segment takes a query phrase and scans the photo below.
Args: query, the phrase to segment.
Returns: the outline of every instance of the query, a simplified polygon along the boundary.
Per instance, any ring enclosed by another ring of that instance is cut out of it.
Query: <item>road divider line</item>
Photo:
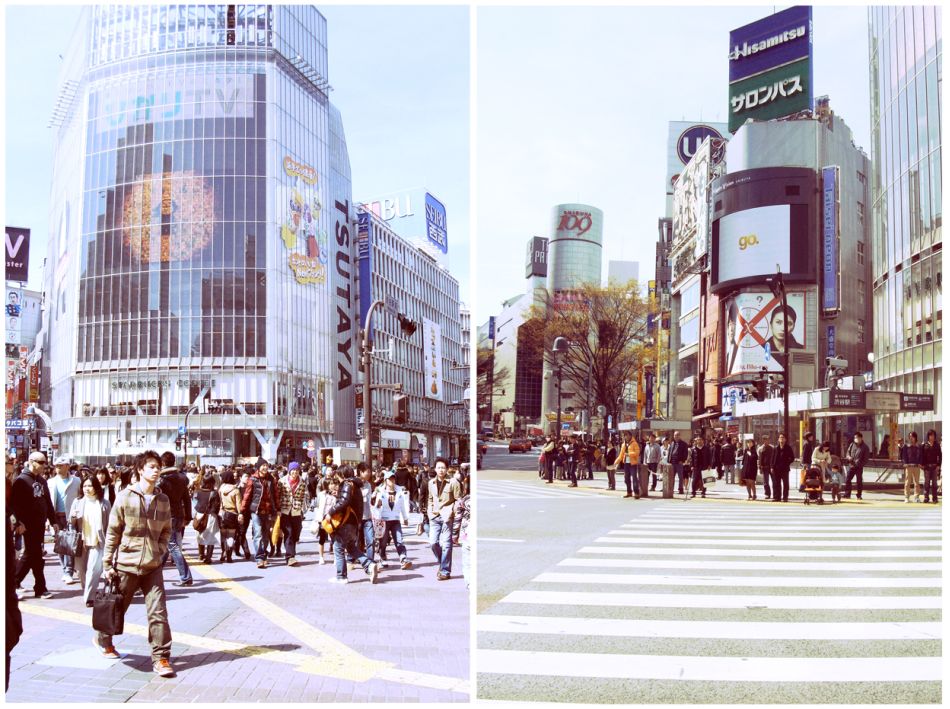
[[[558,566],[608,567],[617,568],[698,569],[710,570],[714,569],[729,570],[791,570],[834,571],[941,571],[943,562],[841,562],[837,561],[821,562],[722,561],[658,560],[594,559],[568,558],[558,563]]]
[[[793,531],[797,530],[808,531],[822,530],[835,531],[862,531],[867,529],[870,523],[828,523],[788,522],[772,520],[768,522],[769,529]],[[708,530],[709,524],[707,520],[691,520],[687,522],[675,521],[655,521],[623,524],[621,528],[642,528],[646,526],[656,529],[687,529]],[[914,524],[894,522],[896,523],[874,523],[875,527],[884,531],[923,531],[938,532],[942,529],[940,523]],[[750,521],[728,522],[728,528],[732,530],[741,529],[758,530],[764,522]]]
[[[703,542],[704,547],[680,548],[640,547],[624,546],[590,546],[579,549],[577,553],[668,556],[688,557],[695,556],[775,557],[834,558],[876,557],[895,558],[931,558],[939,560],[942,556],[939,550],[924,551],[909,549],[867,550],[853,551],[804,549],[800,550],[776,549],[729,549],[709,547],[709,542]],[[598,538],[595,542],[609,544],[616,543],[610,538]]]
[[[516,616],[491,614],[478,616],[477,626],[478,632],[522,634],[573,635],[604,637],[756,640],[805,640],[894,641],[917,640],[941,640],[941,622],[763,622],[650,620],[641,619]]]
[[[785,610],[905,610],[909,608],[916,610],[938,610],[942,608],[942,597],[934,595],[868,596],[827,596],[809,595],[797,596],[670,593],[661,594],[572,591],[567,592],[518,590],[501,599],[499,603],[542,605],[561,605],[595,607],[695,608]]]
[[[578,677],[612,679],[736,682],[804,682],[905,682],[938,681],[942,679],[943,663],[941,657],[886,657],[864,658],[858,657],[806,658],[784,657],[720,657],[565,653],[504,650],[478,650],[476,666],[480,674],[529,675],[553,677]]]
[[[908,576],[890,577],[846,576],[829,578],[825,576],[804,577],[778,576],[773,577],[720,575],[713,573],[698,575],[653,575],[610,573],[589,573],[545,572],[532,580],[537,583],[568,583],[588,586],[613,585],[702,586],[739,588],[748,587],[799,588],[803,589],[824,588],[869,588],[880,589],[891,588],[904,589],[911,588],[939,590],[942,586],[941,576],[914,577]]]

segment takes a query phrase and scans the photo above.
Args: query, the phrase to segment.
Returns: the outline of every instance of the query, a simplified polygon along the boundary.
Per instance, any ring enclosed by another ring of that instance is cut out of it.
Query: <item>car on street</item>
[[[510,440],[508,447],[508,453],[521,452],[529,452],[532,448],[532,443],[528,439],[520,438],[516,438]]]

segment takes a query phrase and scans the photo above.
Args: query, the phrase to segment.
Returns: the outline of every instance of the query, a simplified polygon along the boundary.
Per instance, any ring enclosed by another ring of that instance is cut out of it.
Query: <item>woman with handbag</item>
[[[222,546],[221,561],[232,564],[232,555],[238,544],[237,540],[240,524],[238,520],[239,508],[241,500],[240,490],[234,483],[234,472],[227,470],[221,474],[222,484],[218,491],[221,501],[221,542]],[[246,537],[243,541],[246,547]],[[250,556],[248,551],[245,556]]]
[[[83,481],[81,487],[82,494],[73,502],[68,515],[70,523],[81,532],[82,551],[75,557],[75,561],[83,591],[83,597],[87,607],[92,607],[94,594],[99,583],[103,567],[103,551],[111,507],[110,502],[104,498],[101,484],[95,475],[89,475]]]
[[[205,472],[202,477],[199,488],[195,494],[195,516],[192,524],[198,533],[197,540],[200,560],[208,564],[213,563],[213,553],[220,536],[220,521],[219,516],[221,505],[221,499],[215,488],[215,481],[213,473]]]
[[[748,438],[745,442],[745,447],[742,452],[741,457],[741,470],[740,477],[741,481],[746,487],[748,495],[748,500],[757,500],[756,483],[758,471],[758,455],[753,438]]]
[[[339,483],[331,479],[325,479],[320,482],[314,519],[319,528],[317,532],[319,551],[319,556],[318,563],[322,565],[326,563],[324,555],[324,550],[325,546],[330,540],[329,535],[323,527],[319,525],[319,521],[323,519],[336,502],[336,496],[339,490]]]

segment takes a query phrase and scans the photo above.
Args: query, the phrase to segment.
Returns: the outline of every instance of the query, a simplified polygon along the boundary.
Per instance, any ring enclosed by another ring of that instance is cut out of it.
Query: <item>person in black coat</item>
[[[801,452],[802,469],[806,471],[811,464],[813,454],[816,446],[815,435],[810,432],[806,432]],[[799,492],[804,492],[804,485],[802,481],[799,487]]]
[[[44,571],[43,548],[45,527],[48,521],[56,534],[59,529],[47,482],[44,475],[48,467],[46,457],[42,452],[36,451],[30,454],[28,462],[29,470],[22,473],[14,480],[11,490],[11,507],[16,520],[16,531],[24,536],[24,553],[18,563],[15,576],[16,587],[20,586],[28,573],[32,572],[34,577],[34,594],[36,598],[48,599],[53,597],[47,587]]]
[[[789,478],[790,468],[795,458],[794,452],[784,434],[779,434],[778,443],[773,452],[771,473],[772,477],[772,485],[773,501],[787,502],[789,491]]]
[[[720,459],[725,475],[727,483],[734,483],[736,478],[735,474],[736,458],[737,452],[736,447],[732,438],[728,438],[723,444],[720,451]]]
[[[673,441],[670,447],[669,456],[669,462],[673,468],[674,474],[678,480],[678,494],[684,494],[683,484],[685,471],[684,467],[688,462],[690,448],[686,442],[681,439],[679,431],[673,431]]]
[[[710,467],[710,448],[705,443],[703,437],[695,437],[693,448],[690,448],[689,459],[689,464],[692,476],[692,488],[691,497],[696,497],[697,490],[701,491],[701,497],[706,498],[706,489],[703,480],[703,472]]]
[[[609,444],[605,457],[605,462],[607,470],[608,484],[608,490],[616,490],[616,469],[615,465],[618,457],[618,442],[616,437],[612,437]]]
[[[756,490],[756,483],[758,471],[758,455],[753,438],[749,438],[745,440],[745,445],[740,458],[740,480],[746,487],[748,494],[748,499],[753,500],[757,499]]]
[[[921,464],[924,471],[924,502],[930,502],[931,494],[933,504],[938,504],[938,481],[942,460],[942,454],[936,431],[932,429],[927,432],[927,440],[922,447],[921,456]]]
[[[335,528],[331,535],[336,567],[336,578],[330,580],[339,583],[347,583],[347,569],[346,556],[348,555],[361,565],[365,572],[370,578],[372,583],[376,583],[379,571],[379,565],[371,562],[366,553],[358,550],[357,537],[362,524],[363,498],[360,483],[353,477],[351,469],[345,468],[343,477],[337,476],[340,487],[334,506],[329,509],[324,517],[323,522],[332,522]]]

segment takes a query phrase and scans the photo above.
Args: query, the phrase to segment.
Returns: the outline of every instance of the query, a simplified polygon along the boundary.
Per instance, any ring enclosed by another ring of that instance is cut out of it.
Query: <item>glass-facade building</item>
[[[900,413],[898,420],[902,434],[915,429],[923,441],[928,427],[941,431],[942,317],[942,189],[941,174],[942,14],[940,7],[908,6],[869,7],[869,30],[872,151],[872,206],[871,245],[875,387],[890,391],[935,395],[935,411],[923,413]]]
[[[82,460],[135,452],[145,446],[171,450],[189,409],[188,439],[211,460],[230,461],[242,457],[302,457],[303,440],[314,439],[317,446],[356,438],[352,406],[355,352],[343,353],[337,339],[355,333],[355,308],[349,166],[340,118],[327,99],[327,22],[313,6],[180,6],[102,5],[85,9],[66,60],[55,122],[50,244],[44,283],[48,299],[44,340],[45,394],[62,451]]]

